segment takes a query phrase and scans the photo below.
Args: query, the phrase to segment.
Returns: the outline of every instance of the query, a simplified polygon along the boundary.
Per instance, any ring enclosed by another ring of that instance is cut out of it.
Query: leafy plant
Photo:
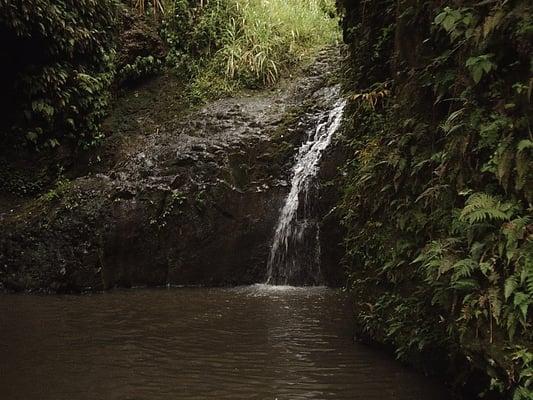
[[[512,214],[512,205],[508,203],[502,203],[492,196],[484,193],[476,193],[469,197],[466,203],[466,205],[461,212],[460,219],[471,224],[489,221],[504,221],[509,220]]]
[[[531,59],[525,42],[531,39],[522,29],[530,21],[533,10],[526,2],[464,2],[458,7],[448,2],[411,3],[386,0],[371,4],[346,2],[345,37],[351,48],[346,67],[345,87],[352,95],[345,127],[347,154],[351,154],[343,169],[343,198],[339,205],[345,229],[346,266],[349,271],[350,287],[356,300],[356,319],[361,332],[372,339],[391,345],[400,357],[420,366],[425,354],[445,354],[456,360],[465,360],[465,375],[471,367],[483,369],[492,382],[482,392],[495,391],[517,399],[531,398],[531,347],[533,342],[532,281],[533,256],[532,173],[530,84]],[[375,90],[385,83],[391,88],[386,101],[376,102]],[[393,34],[385,37],[382,32],[392,30]]]
[[[365,103],[374,110],[377,104],[385,98],[391,95],[391,91],[385,88],[381,88],[364,93],[357,93],[351,97],[352,100],[357,101],[361,101]]]
[[[51,0],[32,0],[14,3],[8,0],[0,0],[0,29],[7,35],[9,45],[4,48],[7,60],[5,82],[3,93],[8,110],[2,122],[2,139],[10,144],[27,142],[33,145],[54,147],[65,141],[86,146],[94,144],[100,138],[99,123],[105,114],[114,72],[113,64],[114,56],[113,25],[115,21],[116,4],[114,0],[69,0],[58,2]]]
[[[162,70],[163,66],[163,62],[160,60],[150,55],[151,56],[143,57],[138,56],[132,64],[127,64],[122,68],[118,70],[116,76],[115,80],[121,84],[127,81],[135,81],[148,76],[156,74]]]
[[[213,83],[213,77],[220,75],[225,76],[221,86],[232,88],[241,86],[250,87],[267,86],[275,83],[292,68],[300,63],[317,49],[336,40],[338,36],[336,20],[327,14],[334,3],[328,0],[297,0],[289,2],[278,0],[265,1],[257,0],[226,0],[230,17],[222,22],[220,34],[217,41],[219,47],[203,72],[199,75],[197,83],[200,89],[204,82]]]
[[[468,58],[466,62],[466,66],[470,71],[475,83],[479,83],[484,74],[489,74],[492,70],[496,69],[496,65],[491,61],[493,54],[487,54]]]
[[[454,41],[461,37],[464,33],[469,38],[473,33],[472,25],[476,22],[476,19],[470,8],[454,9],[446,6],[434,19],[434,23],[441,26],[451,37],[452,41]]]

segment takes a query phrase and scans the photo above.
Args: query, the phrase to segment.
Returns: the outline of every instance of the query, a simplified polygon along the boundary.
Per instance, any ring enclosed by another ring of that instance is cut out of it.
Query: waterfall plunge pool
[[[189,288],[128,290],[79,296],[50,296],[0,295],[0,398],[7,400],[37,400],[215,399],[219,400],[258,399],[296,400],[300,399],[401,400],[444,400],[450,398],[442,386],[405,368],[388,355],[352,341],[352,328],[349,302],[344,293],[326,288],[255,285],[229,289]]]

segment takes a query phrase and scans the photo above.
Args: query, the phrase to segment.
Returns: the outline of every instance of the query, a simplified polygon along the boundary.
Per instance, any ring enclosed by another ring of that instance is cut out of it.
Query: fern
[[[479,287],[478,281],[472,278],[463,278],[457,280],[452,283],[451,287],[456,290],[461,291],[473,291],[480,288]]]
[[[517,146],[517,150],[518,152],[522,152],[526,150],[527,149],[533,149],[533,141],[528,139],[524,139],[519,142]]]
[[[455,264],[456,257],[454,257],[452,249],[459,241],[453,238],[448,238],[450,239],[439,241],[434,241],[428,244],[418,257],[411,262],[411,264],[416,264],[421,263],[421,270],[425,275],[427,283],[433,283],[439,279],[441,275],[453,269]]]
[[[520,281],[520,282],[522,286],[525,290],[528,296],[529,295],[533,300],[533,265],[529,259],[528,261],[521,272]]]
[[[446,120],[440,127],[444,131],[446,135],[450,135],[457,130],[462,128],[466,125],[464,123],[460,122],[465,112],[465,107],[455,111],[450,114]]]
[[[452,281],[456,281],[462,278],[470,277],[475,270],[479,268],[478,263],[474,260],[470,258],[466,258],[459,261],[455,263],[452,267],[454,271]]]
[[[506,300],[513,295],[516,289],[519,285],[518,277],[514,276],[510,276],[505,282],[504,287],[504,296]]]
[[[526,217],[518,217],[509,222],[502,225],[501,231],[506,240],[505,245],[500,241],[500,256],[503,256],[503,246],[505,248],[506,252],[507,264],[511,263],[511,261],[516,260],[521,256],[522,252],[520,246],[527,233],[527,227],[531,220],[527,215]]]
[[[490,306],[491,316],[495,321],[499,324],[502,311],[502,301],[501,301],[498,288],[494,287],[492,287],[488,289],[488,297]]]
[[[515,154],[510,145],[512,140],[512,136],[510,136],[502,141],[496,152],[497,156],[497,167],[496,174],[499,181],[502,186],[507,190],[509,181],[511,175],[513,162]]]
[[[531,296],[529,296],[525,293],[521,292],[516,292],[514,295],[513,300],[513,304],[520,312],[521,319],[523,324],[525,325],[525,323],[527,316],[528,308],[530,304],[532,301]]]
[[[474,224],[495,221],[508,221],[512,215],[512,205],[509,203],[503,203],[491,195],[484,193],[475,193],[469,197],[460,215],[460,220],[468,222],[470,224]]]

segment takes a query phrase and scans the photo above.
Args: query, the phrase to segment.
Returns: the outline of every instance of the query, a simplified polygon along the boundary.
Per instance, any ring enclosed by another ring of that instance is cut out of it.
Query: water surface
[[[438,400],[448,399],[442,387],[407,369],[385,354],[353,342],[349,311],[345,297],[339,292],[323,288],[280,288],[258,285],[249,287],[229,289],[175,289],[115,291],[109,293],[79,296],[49,296],[0,295],[0,398],[28,400],[187,399],[278,399]]]

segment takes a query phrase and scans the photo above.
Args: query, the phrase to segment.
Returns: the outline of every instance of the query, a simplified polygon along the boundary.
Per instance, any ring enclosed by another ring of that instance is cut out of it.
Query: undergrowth
[[[126,68],[128,75],[136,78],[159,72],[162,64],[188,82],[188,95],[192,101],[203,101],[235,93],[241,89],[254,89],[272,86],[282,78],[290,75],[307,61],[320,49],[339,40],[340,32],[334,0],[213,0],[202,2],[183,0],[158,1],[155,7],[149,2],[137,8],[159,26],[160,35],[168,50],[166,56],[158,60],[151,56],[140,58]]]
[[[486,380],[469,387],[481,395],[499,399],[529,400],[533,398],[533,165],[531,47],[533,30],[531,5],[527,1],[499,2],[462,2],[460,7],[451,2],[424,2],[379,0],[374,6],[346,2],[349,20],[346,35],[351,44],[351,62],[348,66],[346,87],[351,97],[346,143],[352,156],[344,168],[344,197],[341,205],[346,231],[346,262],[350,271],[350,283],[358,304],[356,317],[363,332],[370,338],[394,346],[399,358],[409,360],[442,358],[449,366],[448,374],[461,386],[468,386],[470,373],[483,371]]]
[[[281,77],[290,73],[291,69],[298,66],[319,48],[336,41],[338,37],[338,23],[334,16],[333,2],[326,0],[295,0],[291,1],[277,0],[230,0],[232,13],[222,32],[220,47],[216,52],[203,71],[199,74],[195,83],[196,90],[210,94],[228,93],[237,88],[247,87],[251,88],[268,86],[276,83]]]
[[[0,121],[0,146],[10,148],[22,143],[49,148],[57,147],[61,142],[74,142],[83,147],[91,146],[101,139],[100,124],[107,111],[111,84],[114,77],[114,44],[113,35],[117,9],[115,0],[30,0],[14,2],[9,0],[0,0],[0,30],[2,37],[2,46],[0,52],[3,62],[3,68],[0,80],[3,89],[0,98],[0,104],[4,116]]]

